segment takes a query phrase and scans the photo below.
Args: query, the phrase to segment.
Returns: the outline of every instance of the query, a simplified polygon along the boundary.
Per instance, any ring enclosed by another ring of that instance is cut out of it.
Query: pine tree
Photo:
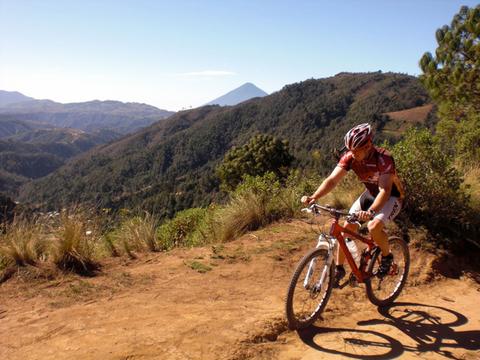
[[[462,6],[458,14],[454,16],[450,26],[446,25],[436,31],[436,38],[438,45],[434,56],[428,52],[424,54],[420,61],[420,66],[423,72],[420,79],[439,106],[439,113],[440,121],[437,126],[437,132],[441,138],[444,149],[465,163],[477,163],[480,159],[480,4],[473,8]]]

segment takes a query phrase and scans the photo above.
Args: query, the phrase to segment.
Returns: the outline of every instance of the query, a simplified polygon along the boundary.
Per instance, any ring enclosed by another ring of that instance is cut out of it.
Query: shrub
[[[167,221],[158,228],[157,233],[159,241],[159,245],[162,250],[169,250],[175,247],[182,246],[197,246],[205,242],[209,234],[213,229],[213,225],[211,215],[213,209],[196,208],[192,208],[180,212],[172,219]]]
[[[471,206],[476,212],[480,214],[480,164],[469,168],[465,170],[465,190],[470,196]]]
[[[462,189],[463,180],[461,174],[454,168],[451,158],[442,151],[438,139],[431,135],[428,130],[418,130],[412,129],[406,133],[405,138],[393,147],[393,153],[400,176],[405,183],[407,194],[407,201],[404,210],[414,224],[421,224],[438,233],[449,235],[465,236],[464,229],[470,225],[471,215],[468,207],[469,201],[468,196]]]

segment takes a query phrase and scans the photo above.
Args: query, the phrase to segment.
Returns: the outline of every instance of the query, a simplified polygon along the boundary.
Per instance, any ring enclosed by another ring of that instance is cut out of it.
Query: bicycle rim
[[[390,250],[394,257],[394,260],[390,271],[386,276],[382,277],[377,276],[378,268],[380,264],[380,251],[374,254],[368,266],[367,272],[372,275],[366,282],[366,290],[369,300],[374,304],[380,306],[385,306],[391,304],[400,294],[406,282],[409,270],[410,261],[408,245],[406,243],[403,239],[396,237],[390,237],[389,240]]]
[[[313,323],[319,316],[325,307],[331,294],[334,268],[328,261],[329,254],[328,247],[322,247],[313,250],[305,256],[298,265],[292,277],[287,294],[286,301],[286,314],[290,329],[299,329],[307,327]]]

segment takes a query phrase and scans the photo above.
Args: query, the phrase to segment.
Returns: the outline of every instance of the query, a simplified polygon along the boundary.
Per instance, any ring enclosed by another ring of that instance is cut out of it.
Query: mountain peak
[[[213,100],[205,105],[209,105],[232,106],[256,97],[263,97],[269,94],[262,90],[252,83],[246,81],[246,83],[222,96]]]

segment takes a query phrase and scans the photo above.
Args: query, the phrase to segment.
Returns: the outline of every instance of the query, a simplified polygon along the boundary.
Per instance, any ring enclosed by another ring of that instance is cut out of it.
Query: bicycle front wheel
[[[329,259],[329,247],[325,245],[310,251],[299,263],[292,277],[288,290],[286,298],[286,312],[289,328],[293,330],[309,327],[318,318],[328,302],[332,289],[334,273],[334,267]]]
[[[377,251],[372,257],[368,265],[367,272],[372,275],[365,281],[367,296],[372,303],[378,306],[386,306],[391,304],[400,294],[407,280],[409,270],[410,260],[408,245],[404,240],[398,237],[393,236],[389,238],[390,250],[394,257],[392,265],[388,274],[382,277],[378,276],[377,274],[380,263],[380,251]]]

